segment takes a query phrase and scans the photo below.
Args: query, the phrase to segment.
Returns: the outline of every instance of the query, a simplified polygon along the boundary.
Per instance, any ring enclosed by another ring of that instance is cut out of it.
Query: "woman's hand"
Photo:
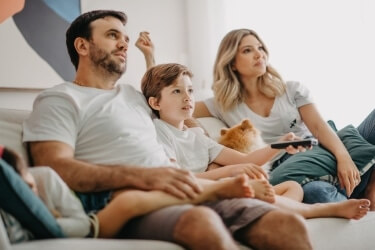
[[[346,157],[337,158],[337,174],[341,188],[345,188],[348,197],[350,197],[352,193],[356,186],[360,183],[361,179],[360,174],[356,166],[352,160],[349,155]]]

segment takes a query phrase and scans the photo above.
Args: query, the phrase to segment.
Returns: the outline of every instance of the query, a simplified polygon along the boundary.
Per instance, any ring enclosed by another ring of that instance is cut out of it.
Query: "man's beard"
[[[114,53],[118,52],[117,50],[110,53],[108,53],[102,49],[98,48],[94,43],[91,43],[91,48],[93,48],[90,53],[90,58],[94,65],[103,69],[109,73],[112,74],[114,73],[120,76],[126,71],[126,60],[125,58],[125,63],[123,67],[120,63],[116,63],[113,59],[110,58],[112,53]]]

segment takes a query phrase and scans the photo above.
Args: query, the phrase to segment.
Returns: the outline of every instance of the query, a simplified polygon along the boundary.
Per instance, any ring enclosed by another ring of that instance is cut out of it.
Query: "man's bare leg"
[[[370,207],[370,211],[375,211],[375,169],[373,169],[369,181],[364,194],[364,198],[369,199],[371,203]],[[375,167],[374,165],[373,168]]]
[[[275,205],[279,207],[299,214],[306,218],[329,217],[338,217],[350,219],[359,219],[366,215],[369,210],[370,201],[366,199],[352,199],[344,201],[338,202],[326,203],[306,204],[284,197],[280,196],[276,196],[276,200]]]
[[[233,249],[234,250],[239,249],[237,245],[220,218],[214,211],[209,208],[199,206],[191,209],[180,217],[175,227],[174,236],[177,242],[187,247],[188,249],[223,250]]]
[[[212,201],[220,199],[233,198],[253,197],[253,189],[249,186],[248,175],[240,175],[235,177],[231,177],[216,181],[199,179],[204,191],[194,199],[179,199],[166,193],[159,191],[124,190],[115,193],[111,202],[97,214],[100,223],[99,233],[99,237],[113,237],[123,226],[127,222],[134,217],[146,214],[158,209],[168,206],[186,204],[191,203],[196,204],[208,201]]]
[[[236,238],[248,245],[257,249],[294,249],[303,250],[312,249],[312,247],[303,218],[299,215],[291,213],[287,211],[277,210],[272,210],[261,217],[253,223],[242,229],[236,233]]]

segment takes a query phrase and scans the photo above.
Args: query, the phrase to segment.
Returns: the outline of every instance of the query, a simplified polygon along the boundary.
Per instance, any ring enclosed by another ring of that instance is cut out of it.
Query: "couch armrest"
[[[1,215],[0,218],[0,249],[9,250],[11,246],[10,245],[9,239],[4,225],[2,219]]]

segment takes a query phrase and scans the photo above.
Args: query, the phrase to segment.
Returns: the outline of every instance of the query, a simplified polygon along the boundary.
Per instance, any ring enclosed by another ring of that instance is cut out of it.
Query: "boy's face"
[[[23,171],[23,173],[21,175],[22,178],[26,183],[32,190],[37,196],[38,194],[38,192],[36,183],[34,178],[29,171],[25,170],[27,171]]]
[[[181,128],[185,119],[191,118],[194,110],[195,101],[194,99],[192,83],[190,77],[186,75],[181,75],[176,79],[175,83],[169,86],[162,89],[161,94],[161,98],[157,101],[156,108],[159,112],[161,119],[167,122],[176,127]]]

